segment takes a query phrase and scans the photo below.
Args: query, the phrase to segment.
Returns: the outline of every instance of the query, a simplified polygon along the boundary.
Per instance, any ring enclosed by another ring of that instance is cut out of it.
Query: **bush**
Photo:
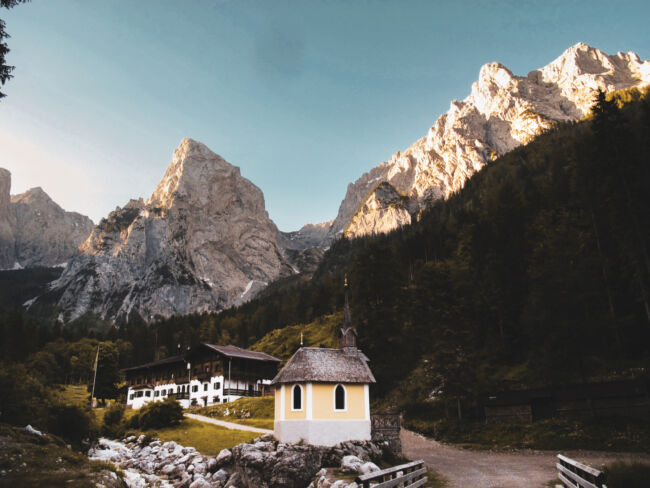
[[[124,416],[125,408],[124,404],[114,402],[107,410],[104,415],[103,421],[105,425],[114,425],[119,424],[122,420]]]
[[[114,402],[107,410],[104,415],[102,430],[103,435],[113,438],[118,438],[123,437],[126,429],[126,426],[123,420],[125,409],[124,404]]]
[[[47,423],[47,428],[48,432],[59,436],[75,444],[80,444],[83,439],[91,439],[96,437],[97,431],[94,414],[91,410],[75,405],[53,405],[49,411],[49,417]]]
[[[19,364],[7,365],[0,363],[0,422],[23,426],[30,424],[34,426],[43,426],[50,400],[47,390],[38,379],[30,374],[24,366]]]
[[[141,408],[139,412],[133,417],[132,422],[135,421],[140,429],[145,430],[176,425],[183,419],[183,409],[177,400],[173,398],[168,398],[163,401],[150,403]]]
[[[648,486],[648,480],[650,480],[650,465],[637,462],[628,463],[620,461],[606,465],[604,471],[606,478],[608,488],[644,488]]]

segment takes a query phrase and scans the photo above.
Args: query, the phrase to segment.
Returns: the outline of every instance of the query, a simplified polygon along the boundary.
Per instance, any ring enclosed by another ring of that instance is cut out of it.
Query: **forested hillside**
[[[359,345],[370,358],[378,382],[373,395],[385,396],[411,374],[407,396],[410,401],[426,398],[434,390],[451,397],[471,398],[481,392],[504,388],[556,384],[643,374],[650,358],[650,192],[650,97],[635,90],[599,99],[592,118],[578,123],[562,124],[487,166],[447,201],[439,201],[419,216],[419,221],[386,235],[334,242],[311,280],[293,276],[273,285],[254,301],[218,314],[177,317],[149,325],[137,320],[108,330],[93,317],[83,317],[74,325],[55,329],[69,341],[90,335],[100,339],[130,342],[133,347],[121,347],[120,365],[131,364],[170,354],[200,341],[251,345],[271,331],[291,325],[306,324],[342,309],[344,273],[348,275],[352,316],[360,334]],[[14,351],[8,327],[2,329],[5,351]],[[21,360],[40,346],[21,352]]]

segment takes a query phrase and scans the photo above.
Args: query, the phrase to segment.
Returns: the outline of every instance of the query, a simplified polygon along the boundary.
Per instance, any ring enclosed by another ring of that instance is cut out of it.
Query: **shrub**
[[[124,416],[125,408],[124,404],[114,402],[107,410],[104,415],[103,421],[105,425],[113,425],[117,424],[121,422]]]
[[[83,439],[87,438],[91,439],[97,436],[94,414],[91,410],[75,405],[54,405],[49,411],[49,417],[47,423],[47,428],[48,432],[59,436],[75,444],[80,444]]]
[[[627,462],[618,461],[605,466],[604,471],[607,481],[607,486],[611,488],[643,488],[648,486],[648,480],[650,480],[650,465],[637,462],[625,463]]]
[[[43,426],[46,413],[50,400],[47,390],[38,379],[30,374],[24,366],[19,364],[9,365],[0,364],[0,422],[23,426],[27,424],[38,426]]]
[[[183,409],[176,399],[172,398],[168,398],[163,401],[150,403],[141,408],[137,415],[134,416],[137,420],[138,425],[140,429],[145,430],[176,425],[183,419]]]
[[[116,402],[107,409],[104,415],[102,430],[103,435],[114,438],[123,437],[126,427],[125,423],[123,421],[125,406],[120,403]]]

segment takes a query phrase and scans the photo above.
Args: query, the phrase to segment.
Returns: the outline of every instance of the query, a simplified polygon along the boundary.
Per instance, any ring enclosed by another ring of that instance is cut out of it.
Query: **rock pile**
[[[224,449],[215,457],[203,456],[192,447],[184,447],[172,441],[164,443],[158,439],[148,443],[144,436],[130,436],[120,442],[102,439],[89,452],[89,458],[110,461],[125,470],[128,486],[146,486],[188,488],[303,488],[308,485],[312,488],[353,488],[357,485],[338,480],[331,482],[322,466],[339,467],[343,473],[366,473],[379,469],[371,460],[379,462],[383,454],[381,445],[370,442],[348,442],[331,448],[307,445],[278,443],[270,434],[246,444],[239,444],[231,450]],[[141,479],[134,481],[138,472]]]

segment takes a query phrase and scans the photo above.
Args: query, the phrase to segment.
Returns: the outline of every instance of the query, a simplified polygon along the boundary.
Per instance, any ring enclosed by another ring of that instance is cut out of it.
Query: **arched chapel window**
[[[346,410],[346,391],[344,386],[339,384],[335,388],[334,394],[335,398],[335,410]]]
[[[299,385],[294,385],[292,389],[292,410],[302,410],[302,387]]]

